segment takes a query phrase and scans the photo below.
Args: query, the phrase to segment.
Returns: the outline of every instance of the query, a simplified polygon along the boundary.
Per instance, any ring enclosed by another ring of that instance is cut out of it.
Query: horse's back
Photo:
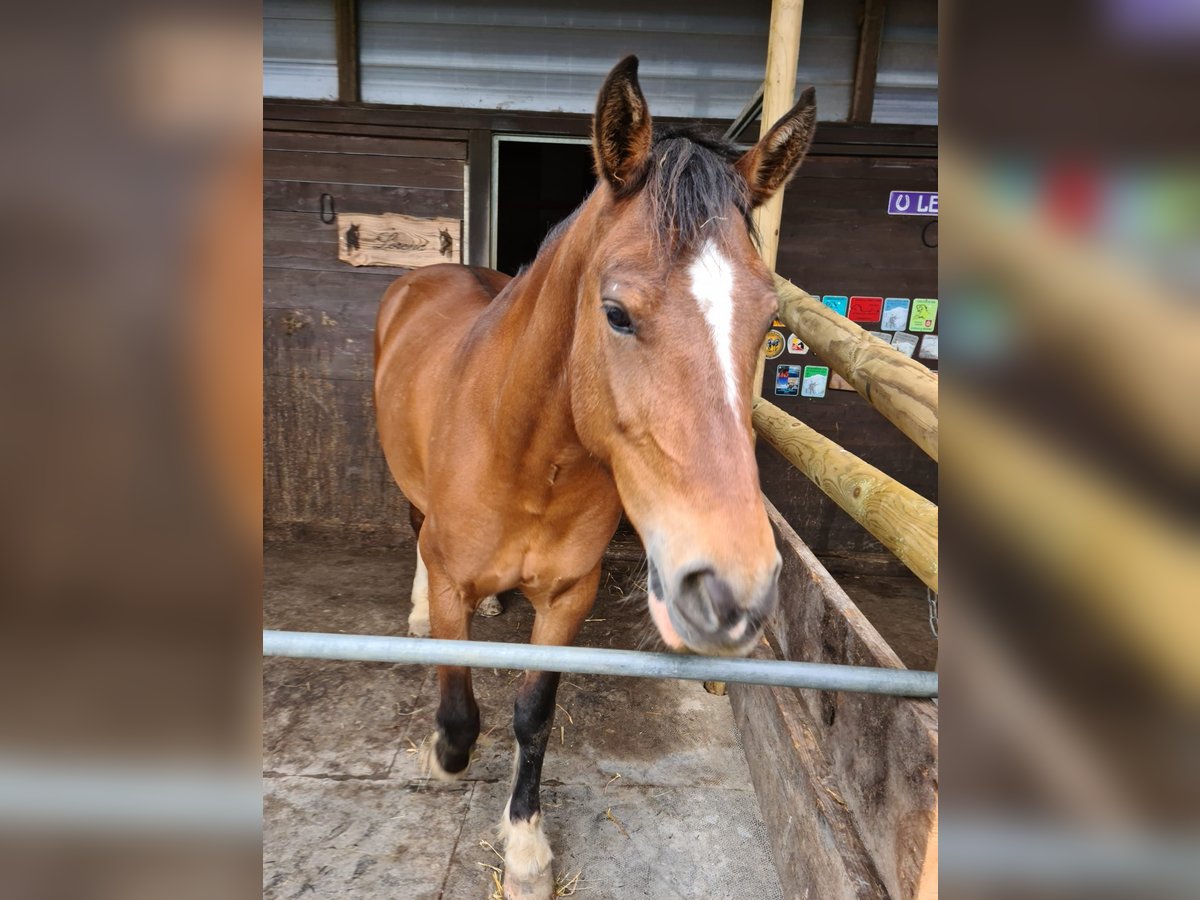
[[[414,270],[393,282],[385,293],[378,312],[375,340],[375,394],[379,437],[389,466],[404,494],[420,508],[424,508],[424,477],[428,438],[435,415],[451,397],[454,367],[463,361],[455,351],[479,315],[510,278],[493,270],[454,264],[440,264]]]

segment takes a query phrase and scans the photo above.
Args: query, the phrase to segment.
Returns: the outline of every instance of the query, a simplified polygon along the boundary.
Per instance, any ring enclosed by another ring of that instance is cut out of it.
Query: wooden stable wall
[[[322,202],[335,213],[400,213],[424,217],[463,218],[466,141],[443,131],[390,129],[387,136],[320,132],[321,123],[267,121],[264,136],[264,389],[265,527],[269,538],[322,534],[337,536],[407,528],[407,508],[387,469],[376,437],[372,387],[374,318],[383,292],[405,269],[350,265],[339,260],[336,225],[322,222]]]
[[[787,190],[781,226],[778,272],[809,293],[914,298],[938,298],[937,250],[922,243],[922,231],[932,219],[923,217],[888,217],[886,210],[890,190],[937,190],[937,159],[899,156],[874,156],[810,155]],[[814,354],[785,354],[767,362],[761,396],[930,500],[937,503],[937,465],[854,391],[829,389],[825,398],[781,397],[774,394],[775,364],[826,365]],[[831,567],[897,568],[898,564],[877,541],[776,452],[760,440],[758,454],[763,489],[809,547]],[[925,234],[929,242],[936,244],[936,224]],[[863,323],[869,331],[879,326]]]

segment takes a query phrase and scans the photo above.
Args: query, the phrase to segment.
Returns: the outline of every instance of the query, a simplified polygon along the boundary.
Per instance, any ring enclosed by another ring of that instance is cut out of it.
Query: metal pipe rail
[[[568,673],[733,682],[786,687],[844,691],[923,698],[938,697],[938,677],[936,672],[746,658],[711,657],[623,650],[347,634],[296,632],[263,630],[263,654],[269,656],[512,669],[544,670]]]

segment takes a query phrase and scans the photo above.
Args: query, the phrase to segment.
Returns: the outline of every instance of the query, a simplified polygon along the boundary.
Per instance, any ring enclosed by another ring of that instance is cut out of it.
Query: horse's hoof
[[[500,615],[503,611],[503,606],[497,597],[493,595],[484,598],[479,604],[476,610],[477,614],[484,617],[494,617]]]
[[[418,618],[410,616],[408,622],[408,631],[410,636],[417,637],[429,637],[431,632],[430,623],[429,618]]]
[[[518,879],[506,872],[503,881],[503,897],[507,900],[551,900],[554,896],[554,882],[552,870],[548,869],[531,879],[526,880]]]
[[[450,783],[461,780],[466,773],[468,766],[458,773],[446,771],[439,762],[436,751],[438,732],[434,731],[421,745],[418,758],[419,771],[423,777],[438,781]]]

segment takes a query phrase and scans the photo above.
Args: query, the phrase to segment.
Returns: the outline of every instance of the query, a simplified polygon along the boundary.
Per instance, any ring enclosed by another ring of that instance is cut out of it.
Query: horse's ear
[[[593,128],[593,150],[598,175],[606,179],[618,194],[637,187],[649,159],[652,140],[651,116],[637,79],[638,58],[631,55],[620,61],[609,74],[599,94]]]
[[[736,165],[749,187],[752,208],[765,202],[789,181],[808,150],[815,130],[816,116],[815,91],[812,86],[804,90],[795,106],[752,148],[743,155]]]

